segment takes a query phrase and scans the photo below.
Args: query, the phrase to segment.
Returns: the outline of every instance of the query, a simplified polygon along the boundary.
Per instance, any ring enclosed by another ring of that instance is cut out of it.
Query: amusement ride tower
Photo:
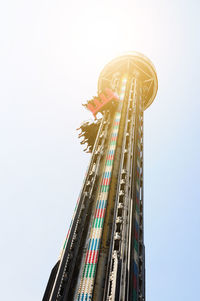
[[[52,270],[43,299],[43,301],[87,301],[91,300],[98,301],[145,301],[145,254],[143,228],[143,113],[151,104],[156,96],[158,84],[155,69],[150,60],[142,54],[133,52],[116,58],[106,65],[100,75],[98,83],[98,95],[84,105],[93,113],[95,119],[93,123],[84,123],[80,128],[81,132],[79,136],[85,137],[81,144],[87,143],[87,151],[91,153],[91,159],[66,240],[61,253],[60,258]],[[96,115],[102,115],[97,120]]]

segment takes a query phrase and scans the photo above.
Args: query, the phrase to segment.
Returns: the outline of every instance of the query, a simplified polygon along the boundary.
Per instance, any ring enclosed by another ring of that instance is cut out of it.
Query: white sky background
[[[41,0],[29,1],[19,1],[6,0],[0,6],[0,39],[1,43],[0,70],[0,192],[1,206],[0,227],[1,249],[0,268],[1,300],[30,301],[41,300],[51,270],[57,259],[68,228],[90,156],[83,153],[83,149],[79,144],[76,129],[82,122],[92,116],[80,105],[97,93],[98,75],[105,64],[111,59],[125,51],[140,51],[152,60],[157,70],[159,83],[158,94],[153,104],[145,113],[145,225],[147,301],[190,300],[198,300],[200,243],[198,234],[200,225],[199,216],[199,147],[199,114],[200,24],[199,20],[200,2],[195,0],[185,1],[146,1],[94,1]]]

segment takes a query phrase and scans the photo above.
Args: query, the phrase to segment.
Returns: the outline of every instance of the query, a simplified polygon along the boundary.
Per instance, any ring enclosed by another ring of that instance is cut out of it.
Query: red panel
[[[119,100],[118,96],[110,89],[106,88],[104,93],[101,93],[99,96],[99,98],[95,98],[91,101],[93,102],[88,102],[86,106],[88,110],[90,110],[93,114],[96,119],[96,114],[104,109],[111,101],[118,102]]]

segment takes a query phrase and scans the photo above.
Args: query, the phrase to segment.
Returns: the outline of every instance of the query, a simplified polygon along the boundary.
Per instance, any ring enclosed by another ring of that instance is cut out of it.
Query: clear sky
[[[159,84],[157,97],[152,105],[145,113],[144,155],[145,181],[145,233],[146,255],[146,289],[147,301],[177,301],[200,300],[199,293],[200,246],[199,233],[200,224],[199,157],[199,132],[200,128],[199,117],[200,24],[199,20],[200,4],[199,0],[120,0],[83,1],[55,0],[7,0],[0,3],[0,38],[1,42],[0,71],[0,198],[0,233],[1,249],[0,266],[1,300],[30,301],[41,300],[51,269],[56,261],[68,228],[90,156],[84,153],[75,130],[83,120],[93,117],[80,105],[97,93],[98,75],[105,64],[111,59],[126,51],[140,51],[152,60],[157,70]]]

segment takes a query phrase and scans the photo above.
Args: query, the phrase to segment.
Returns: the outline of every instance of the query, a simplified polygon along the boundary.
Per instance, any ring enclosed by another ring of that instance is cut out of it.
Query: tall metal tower
[[[155,69],[150,60],[140,53],[129,53],[113,60],[105,66],[100,75],[98,83],[98,96],[91,100],[85,106],[95,115],[100,112],[102,117],[90,124],[85,122],[81,127],[82,132],[79,136],[84,136],[82,143],[88,143],[87,151],[92,152],[91,159],[66,240],[59,260],[52,270],[43,299],[43,301],[64,301],[68,300],[81,301],[119,301],[145,301],[145,253],[143,227],[143,113],[151,104],[156,96],[158,84]]]

